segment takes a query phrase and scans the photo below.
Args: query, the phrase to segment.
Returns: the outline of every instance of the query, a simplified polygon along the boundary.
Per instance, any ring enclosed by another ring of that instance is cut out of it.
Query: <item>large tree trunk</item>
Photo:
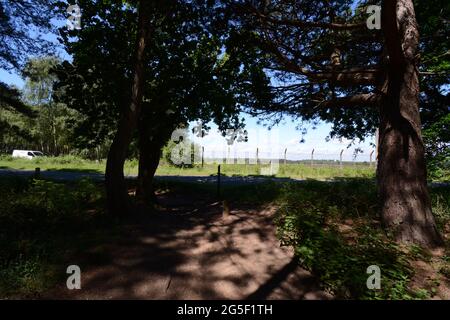
[[[418,48],[418,32],[412,0],[384,0],[383,5],[383,26],[389,58],[387,71],[385,92],[386,96],[380,110],[379,161],[377,174],[382,207],[382,218],[385,226],[393,232],[397,240],[404,243],[415,243],[430,247],[440,245],[442,240],[437,230],[435,221],[432,213],[430,199],[427,187],[427,178],[424,147],[421,132],[421,124],[419,111]]]
[[[139,16],[138,21],[138,34],[136,40],[134,74],[132,86],[131,101],[130,105],[124,108],[120,118],[117,131],[109,151],[107,159],[105,178],[107,201],[107,208],[109,213],[118,216],[124,215],[129,208],[129,202],[126,184],[123,171],[124,164],[128,150],[140,111],[143,93],[144,77],[144,61],[145,49],[149,31],[149,14],[146,5],[146,1],[140,0],[138,11]]]

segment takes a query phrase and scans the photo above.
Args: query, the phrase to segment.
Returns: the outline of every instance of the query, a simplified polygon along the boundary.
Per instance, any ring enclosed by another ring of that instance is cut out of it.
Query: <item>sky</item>
[[[227,156],[242,158],[256,158],[257,149],[260,158],[270,158],[274,159],[283,158],[286,149],[286,159],[294,160],[310,159],[314,148],[314,159],[333,160],[338,160],[343,149],[343,161],[353,161],[355,147],[364,151],[356,156],[356,161],[369,161],[370,154],[373,150],[374,137],[368,137],[364,142],[355,143],[348,147],[351,141],[334,139],[327,141],[326,139],[331,129],[331,124],[321,123],[313,130],[311,125],[306,135],[302,135],[296,128],[297,123],[293,122],[291,118],[287,117],[278,125],[269,130],[258,123],[257,119],[251,117],[245,114],[241,114],[245,120],[248,137],[248,142],[235,142],[230,146],[213,123],[207,124],[212,128],[205,137],[201,138],[191,135],[191,140],[204,147],[206,158],[222,157]],[[0,81],[22,89],[26,81],[18,74],[0,69]],[[71,61],[71,57],[59,47],[56,54],[64,59]],[[48,39],[56,42],[56,37],[49,35]],[[190,125],[191,128],[198,125],[193,121]],[[61,22],[53,22],[60,25]],[[300,142],[303,138],[304,142]]]
[[[302,136],[301,132],[295,129],[295,124],[288,121],[284,124],[279,125],[274,127],[270,130],[262,126],[257,124],[257,120],[248,116],[244,116],[246,124],[246,129],[248,133],[248,142],[235,142],[230,145],[227,142],[227,137],[223,137],[217,129],[217,127],[211,124],[212,128],[205,137],[198,137],[191,134],[191,139],[197,144],[203,146],[206,158],[226,157],[237,158],[256,158],[256,152],[258,151],[259,158],[274,159],[283,159],[285,150],[287,160],[303,160],[310,159],[314,148],[313,159],[328,160],[339,160],[341,151],[344,150],[342,155],[343,161],[369,161],[371,153],[375,148],[370,144],[374,142],[374,137],[368,137],[364,143],[357,143],[348,148],[351,141],[344,139],[341,141],[338,139],[326,140],[331,128],[330,124],[322,123],[314,130],[310,128],[307,134]],[[354,150],[358,147],[362,149],[363,153],[354,158]],[[197,123],[191,123],[191,129]],[[299,142],[303,138],[305,142]]]

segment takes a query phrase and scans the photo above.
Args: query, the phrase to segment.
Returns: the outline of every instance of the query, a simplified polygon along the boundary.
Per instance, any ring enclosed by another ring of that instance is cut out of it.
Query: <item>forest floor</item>
[[[241,206],[231,207],[228,215],[224,215],[222,204],[210,197],[186,190],[182,195],[166,192],[158,194],[159,208],[158,212],[138,217],[126,225],[121,236],[110,243],[95,246],[66,262],[80,266],[82,271],[81,290],[68,290],[65,281],[44,294],[40,298],[63,299],[332,299],[331,295],[319,289],[316,278],[298,265],[291,249],[280,246],[275,234],[275,227],[271,221],[276,208],[272,206],[256,208]]]

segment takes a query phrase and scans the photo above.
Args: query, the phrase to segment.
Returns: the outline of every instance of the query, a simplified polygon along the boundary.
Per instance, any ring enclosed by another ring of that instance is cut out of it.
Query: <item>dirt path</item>
[[[290,251],[279,246],[272,221],[274,208],[268,207],[261,210],[232,207],[228,217],[223,217],[221,205],[203,198],[192,202],[192,198],[171,195],[160,195],[159,199],[163,208],[160,213],[131,225],[126,228],[127,235],[119,242],[93,248],[69,264],[78,264],[82,271],[82,289],[69,291],[64,284],[45,295],[46,298],[81,299],[330,299],[329,295],[320,290],[310,273],[297,266]]]

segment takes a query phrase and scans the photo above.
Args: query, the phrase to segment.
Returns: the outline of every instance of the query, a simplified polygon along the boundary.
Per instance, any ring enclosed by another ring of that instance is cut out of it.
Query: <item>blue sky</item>
[[[212,125],[212,128],[205,137],[201,138],[193,136],[192,138],[196,143],[205,147],[205,156],[214,158],[228,156],[228,152],[231,157],[237,156],[237,158],[255,157],[257,147],[260,158],[283,158],[285,149],[287,149],[287,159],[294,160],[310,159],[312,150],[314,149],[314,159],[338,160],[340,156],[340,152],[344,150],[343,157],[344,161],[352,161],[355,148],[358,147],[364,151],[356,157],[357,161],[368,161],[374,148],[370,143],[375,141],[373,137],[368,137],[364,143],[357,143],[349,148],[350,141],[345,139],[341,141],[337,139],[326,140],[331,128],[329,124],[322,123],[314,130],[310,128],[307,134],[303,136],[304,142],[300,143],[302,136],[300,131],[296,130],[295,124],[288,121],[284,124],[278,125],[269,130],[261,125],[257,125],[257,120],[248,116],[244,116],[246,120],[246,129],[248,132],[248,142],[236,142],[229,146],[226,139],[218,131],[216,126]]]

